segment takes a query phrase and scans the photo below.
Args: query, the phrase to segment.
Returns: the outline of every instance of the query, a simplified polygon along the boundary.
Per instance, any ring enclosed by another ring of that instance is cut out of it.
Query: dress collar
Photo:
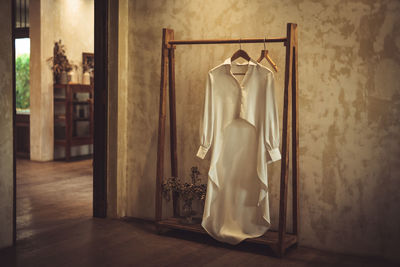
[[[224,62],[223,65],[232,65],[231,57],[227,58]],[[250,62],[249,60],[248,65],[257,65],[257,62],[251,58],[250,57]],[[242,65],[247,65],[247,63],[246,63]],[[243,64],[239,64],[237,65],[241,65]]]

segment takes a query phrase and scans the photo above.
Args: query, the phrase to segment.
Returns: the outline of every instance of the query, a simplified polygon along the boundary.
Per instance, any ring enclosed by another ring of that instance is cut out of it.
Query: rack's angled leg
[[[169,96],[170,118],[170,142],[171,164],[171,173],[172,177],[178,177],[178,170],[177,147],[176,122],[176,108],[175,85],[175,60],[174,53],[175,47],[171,46],[169,49]],[[174,191],[173,196],[173,213],[174,217],[179,216],[178,193]],[[174,37],[173,30],[170,34],[171,41]]]
[[[285,77],[284,96],[283,119],[282,142],[282,149],[281,172],[280,194],[279,217],[278,246],[278,256],[282,257],[285,251],[286,218],[287,202],[287,190],[289,167],[289,151],[290,137],[288,133],[289,129],[290,115],[290,111],[289,113],[291,102],[291,92],[290,88],[292,83],[292,75],[293,53],[293,32],[294,24],[288,22],[287,27],[286,58],[285,67]]]
[[[292,176],[293,174],[292,181],[293,198],[292,201],[293,211],[292,215],[293,219],[293,233],[298,236],[299,226],[299,137],[298,106],[298,67],[297,63],[298,55],[297,30],[297,25],[294,25],[293,32],[293,54],[292,87]]]
[[[159,115],[158,134],[157,166],[156,180],[155,211],[155,219],[156,223],[161,220],[162,216],[162,185],[164,173],[164,154],[165,132],[166,103],[166,92],[168,71],[167,66],[168,57],[169,37],[172,30],[167,29],[163,29],[162,49],[161,56],[161,72],[160,95]]]

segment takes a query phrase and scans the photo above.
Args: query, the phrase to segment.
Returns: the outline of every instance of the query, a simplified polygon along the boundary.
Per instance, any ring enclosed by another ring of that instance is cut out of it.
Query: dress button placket
[[[244,119],[245,118],[247,98],[247,91],[243,88],[245,87],[241,86],[241,90],[240,105],[240,117]]]

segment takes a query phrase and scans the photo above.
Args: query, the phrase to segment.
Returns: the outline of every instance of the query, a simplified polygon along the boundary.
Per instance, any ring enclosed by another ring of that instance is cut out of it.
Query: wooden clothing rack
[[[169,83],[170,146],[171,160],[171,177],[178,177],[176,121],[175,78],[175,61],[174,52],[177,45],[214,44],[253,43],[283,43],[286,49],[284,93],[282,147],[279,216],[279,228],[277,232],[269,230],[261,237],[245,240],[249,242],[259,243],[269,245],[278,257],[283,257],[286,249],[298,243],[299,215],[299,170],[298,100],[298,81],[297,60],[298,56],[297,35],[297,24],[287,23],[287,36],[281,38],[235,39],[193,40],[175,40],[173,29],[163,29],[162,44],[160,97],[158,133],[157,168],[156,181],[156,191],[155,198],[156,202],[155,217],[158,232],[165,228],[172,229],[180,229],[195,232],[206,233],[200,224],[184,224],[179,222],[178,196],[173,193],[173,218],[162,219],[162,185],[164,177],[164,155],[167,89],[167,79]],[[292,207],[293,229],[291,233],[287,232],[286,225],[288,194],[289,150],[290,140],[292,145],[292,186],[293,190]],[[290,121],[292,130],[289,136]]]

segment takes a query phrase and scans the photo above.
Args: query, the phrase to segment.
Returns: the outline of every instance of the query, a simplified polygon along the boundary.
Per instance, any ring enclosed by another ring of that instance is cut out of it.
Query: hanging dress
[[[204,159],[207,154],[211,154],[211,162],[208,174],[207,192],[202,222],[202,226],[211,236],[217,240],[231,244],[237,244],[247,238],[254,238],[262,235],[270,228],[270,220],[268,196],[267,163],[281,159],[279,148],[279,128],[277,108],[275,103],[274,82],[273,72],[251,59],[247,64],[232,63],[229,57],[225,62],[209,71],[206,86],[203,119],[201,125],[201,144],[197,153],[198,157]],[[232,69],[246,70],[241,83],[233,74]]]

